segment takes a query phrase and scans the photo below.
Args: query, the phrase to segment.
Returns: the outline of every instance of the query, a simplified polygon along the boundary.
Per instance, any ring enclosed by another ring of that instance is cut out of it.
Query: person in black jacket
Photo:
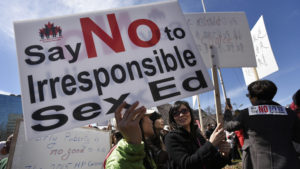
[[[249,94],[247,94],[253,106],[243,110],[233,121],[226,122],[225,129],[231,131],[243,129],[244,135],[244,144],[242,148],[243,152],[243,168],[246,169],[300,169],[300,164],[296,156],[295,150],[293,147],[292,141],[300,142],[300,122],[295,113],[291,110],[281,106],[272,100],[278,90],[275,84],[268,80],[259,80],[250,84],[248,87]]]
[[[293,101],[289,107],[291,109],[296,113],[298,118],[300,119],[300,89],[293,95],[292,99]],[[297,156],[300,161],[300,143],[294,142],[293,142],[297,155]]]
[[[166,151],[166,149],[163,141],[163,137],[161,133],[164,127],[164,123],[163,119],[161,115],[155,111],[148,117],[151,119],[153,124],[154,136],[152,137],[148,140],[146,140],[147,144],[152,152],[154,159],[155,162],[157,166],[157,169],[168,169],[168,154]]]
[[[170,164],[172,169],[216,169],[221,168],[226,165],[229,161],[227,157],[230,150],[230,146],[225,140],[225,134],[220,124],[216,128],[210,137],[208,142],[201,134],[200,131],[194,123],[194,118],[192,113],[192,110],[187,102],[183,101],[176,101],[169,111],[169,124],[171,127],[171,131],[166,135],[165,142],[166,148],[169,155]]]

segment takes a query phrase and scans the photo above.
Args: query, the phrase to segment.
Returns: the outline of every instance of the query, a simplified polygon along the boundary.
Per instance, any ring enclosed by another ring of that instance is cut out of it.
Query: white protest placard
[[[16,142],[13,146],[14,147],[10,153],[11,155],[8,163],[9,169],[76,169],[80,168],[89,169],[98,169],[103,168],[102,165],[105,158],[110,149],[110,133],[108,132],[97,130],[93,128],[77,128],[59,133],[47,136],[26,141],[25,136],[24,124],[22,121],[17,129]]]
[[[253,47],[251,39],[250,32],[247,19],[244,12],[236,12],[232,13],[193,13],[185,14],[185,17],[193,35],[198,48],[205,63],[207,67],[212,67],[212,60],[210,54],[210,46],[214,46],[217,50],[217,56],[216,60],[218,67],[235,67],[256,66]]]
[[[262,15],[252,29],[251,32],[252,39],[256,58],[257,65],[256,69],[258,76],[259,79],[263,78],[279,70],[275,57],[272,50],[271,46],[266,29],[264,22],[263,16]],[[257,80],[255,77],[253,68],[242,68],[246,85],[248,85],[254,81]]]
[[[125,8],[66,16],[26,21],[20,21],[14,23],[22,96],[22,103],[24,115],[26,138],[39,137],[76,127],[97,122],[99,125],[112,117],[115,109],[125,100],[129,105],[138,100],[141,106],[152,107],[211,90],[213,86],[204,63],[198,51],[177,1],[164,2]]]
[[[242,69],[243,74],[245,81],[247,87],[250,83],[251,83],[259,79],[256,78],[254,67],[245,67],[243,68]]]

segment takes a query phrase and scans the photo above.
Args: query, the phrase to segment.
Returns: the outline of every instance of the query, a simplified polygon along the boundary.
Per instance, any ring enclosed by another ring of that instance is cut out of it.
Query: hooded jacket
[[[140,144],[130,144],[123,139],[122,139],[118,142],[117,146],[106,160],[106,169],[145,169],[143,162],[145,156],[144,143]],[[152,162],[153,169],[156,169],[156,165],[152,159],[148,159]]]

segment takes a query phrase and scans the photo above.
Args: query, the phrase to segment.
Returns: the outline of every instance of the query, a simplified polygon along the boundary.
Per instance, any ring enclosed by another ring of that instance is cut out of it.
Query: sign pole
[[[200,123],[200,129],[202,132],[203,134],[204,132],[204,128],[202,114],[200,103],[200,99],[198,94],[197,96],[198,108],[199,119]],[[204,0],[200,0],[202,1],[202,5],[204,13],[206,13],[206,8],[204,2]]]
[[[256,82],[258,80],[259,80],[258,72],[257,71],[255,67],[253,67],[253,70]]]
[[[221,84],[222,89],[225,102],[227,105],[226,101],[227,103],[226,98],[227,100],[227,95],[226,94],[224,82],[222,77],[221,70],[222,69],[218,68],[218,72]]]
[[[210,46],[211,55],[212,59],[212,69],[213,83],[215,88],[214,93],[215,98],[216,114],[217,123],[222,123],[222,117],[221,106],[220,97],[219,86],[217,72],[217,61],[216,63],[217,55],[216,48],[214,46]]]
[[[206,9],[205,5],[204,0],[200,0],[202,1],[202,5],[204,13],[206,13]]]
[[[200,129],[204,134],[204,127],[203,123],[202,112],[200,104],[200,100],[199,95],[197,95],[198,109],[199,117],[200,125]]]
[[[223,92],[225,99],[225,103],[226,101],[226,94],[224,85],[223,80],[221,75],[221,71],[217,68],[216,61],[216,49],[212,46],[210,46],[210,48],[212,60],[213,66],[212,64],[212,69],[213,83],[215,88],[214,93],[215,97],[216,115],[217,123],[221,123],[223,121],[221,120],[222,114],[220,97],[219,86],[217,74],[217,69],[219,72],[219,74],[223,90]],[[206,7],[204,1],[205,0],[201,0],[204,13],[206,13]]]

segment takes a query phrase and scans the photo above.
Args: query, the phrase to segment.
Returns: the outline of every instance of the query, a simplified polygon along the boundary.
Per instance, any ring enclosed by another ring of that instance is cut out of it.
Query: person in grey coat
[[[300,122],[293,111],[284,107],[273,101],[273,98],[277,92],[277,88],[275,84],[268,80],[259,80],[250,84],[248,87],[249,94],[247,94],[252,104],[252,106],[241,111],[240,115],[233,120],[225,122],[225,130],[231,131],[243,129],[244,133],[244,144],[242,148],[243,152],[243,169],[300,169],[300,164],[293,146],[292,141],[300,142]]]

